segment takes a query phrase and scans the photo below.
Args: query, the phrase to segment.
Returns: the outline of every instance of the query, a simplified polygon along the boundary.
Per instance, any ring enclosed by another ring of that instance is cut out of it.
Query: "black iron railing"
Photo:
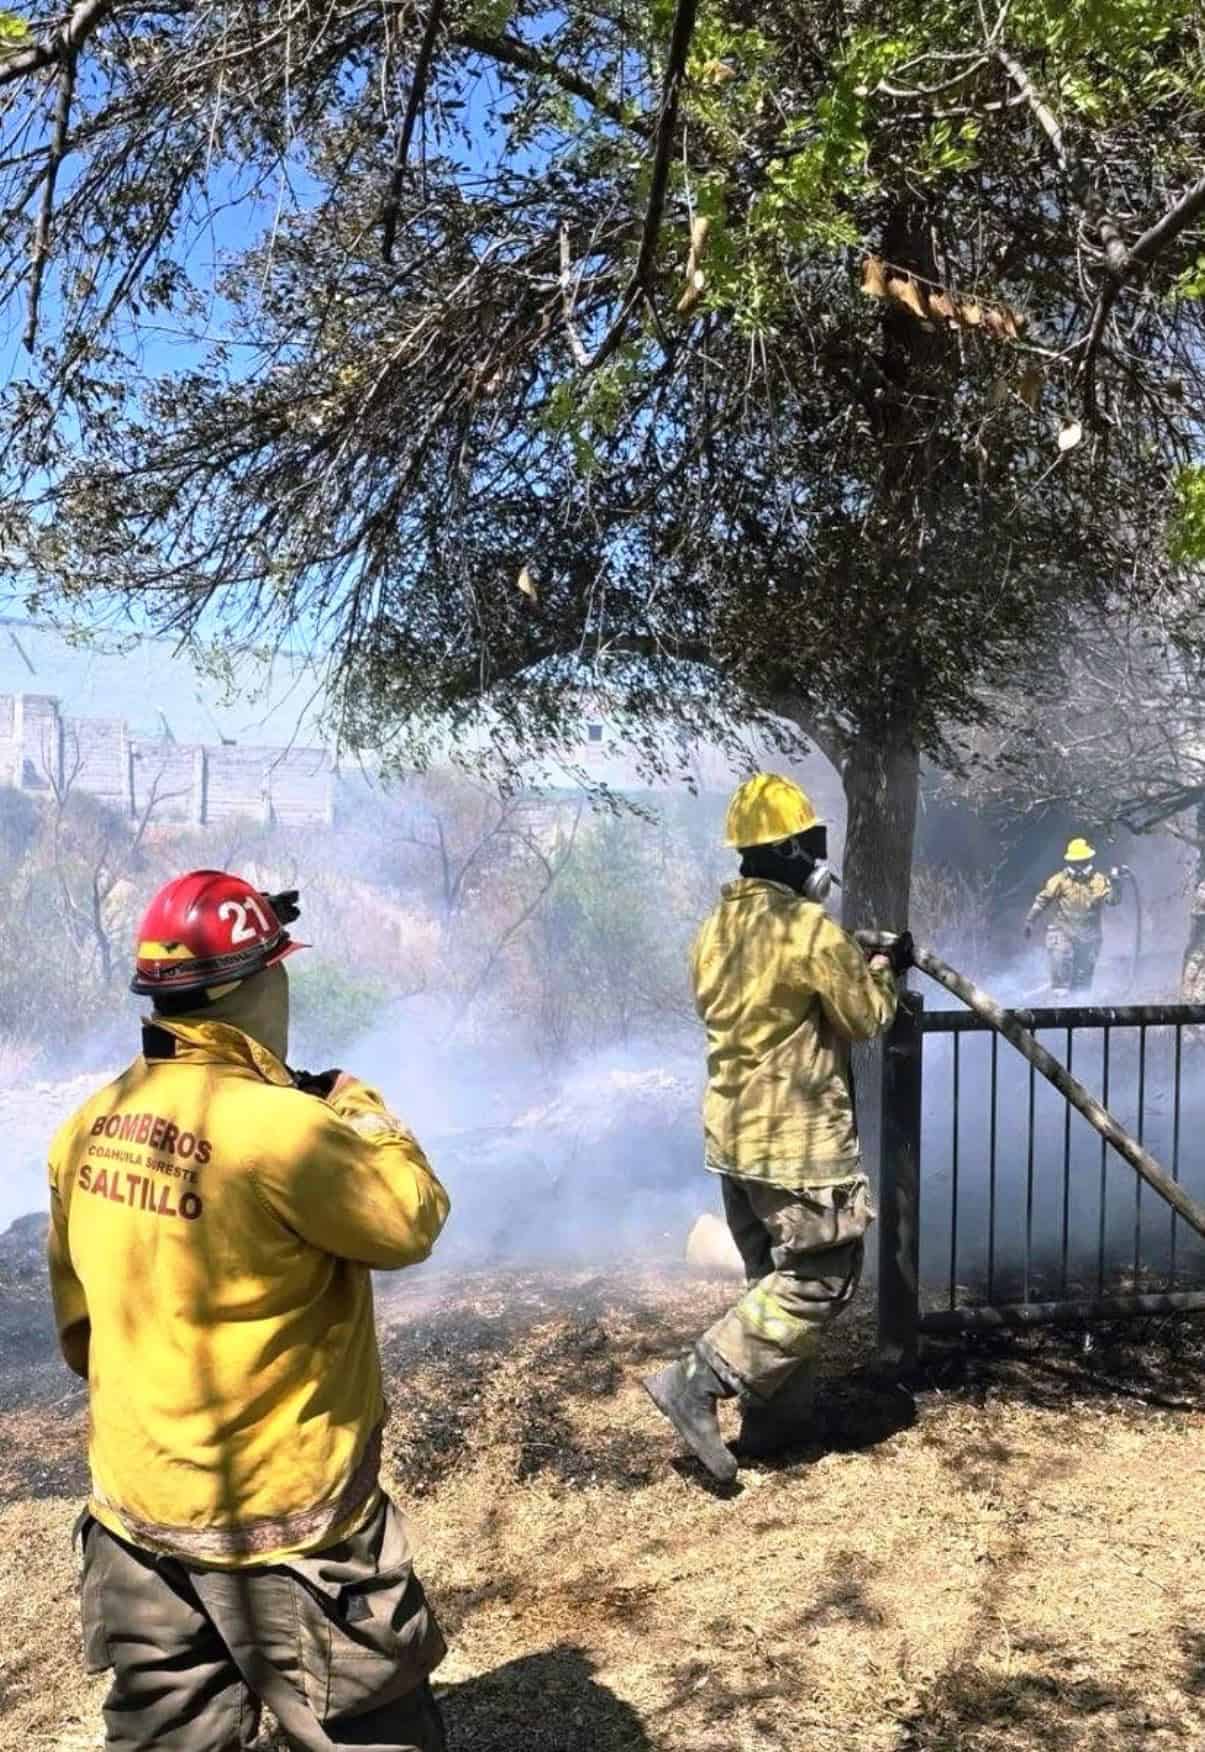
[[[1141,1180],[987,1023],[968,1010],[926,1010],[919,996],[907,994],[885,1046],[881,1143],[879,1285],[880,1348],[886,1359],[906,1363],[915,1357],[921,1334],[1205,1308],[1205,1250]],[[1011,1014],[1032,1033],[1056,1036],[1043,1042],[1101,1096],[1138,1140],[1152,1148],[1176,1181],[1188,1157],[1191,1179],[1205,1185],[1205,1041],[1187,1074],[1186,1031],[1205,1030],[1205,1005],[1022,1009]],[[1153,1074],[1149,1036],[1156,1029],[1165,1049]],[[965,1036],[989,1036],[978,1051]],[[1157,1139],[1147,1136],[1154,1116],[1159,1119]]]

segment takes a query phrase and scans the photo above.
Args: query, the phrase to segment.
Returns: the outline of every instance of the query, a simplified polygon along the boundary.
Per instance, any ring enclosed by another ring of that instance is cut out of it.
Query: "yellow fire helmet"
[[[1096,852],[1084,837],[1075,837],[1068,844],[1065,851],[1065,861],[1069,863],[1087,863],[1094,859]]]
[[[725,823],[725,843],[731,848],[743,848],[774,843],[821,825],[810,799],[793,781],[775,773],[761,772],[750,778],[737,789],[730,802]]]

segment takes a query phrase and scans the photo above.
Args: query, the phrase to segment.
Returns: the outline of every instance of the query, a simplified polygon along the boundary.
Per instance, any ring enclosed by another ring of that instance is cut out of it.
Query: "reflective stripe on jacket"
[[[709,1079],[703,1107],[707,1166],[717,1171],[792,1187],[836,1181],[858,1170],[860,1159],[849,1072],[850,1042],[870,1039],[892,1023],[896,1006],[896,981],[888,968],[871,973],[861,948],[819,907],[772,880],[741,878],[724,886],[720,903],[702,926],[691,952],[696,1008],[707,1029]]]
[[[173,1057],[140,1058],[60,1128],[51,1150],[50,1273],[60,1339],[67,1360],[90,1380],[92,1514],[120,1538],[192,1560],[232,1566],[271,1562],[331,1544],[375,1509],[383,1403],[370,1274],[426,1259],[448,1213],[448,1198],[415,1141],[367,1086],[353,1081],[328,1102],[296,1090],[283,1063],[229,1025],[161,1022],[155,1031]]]

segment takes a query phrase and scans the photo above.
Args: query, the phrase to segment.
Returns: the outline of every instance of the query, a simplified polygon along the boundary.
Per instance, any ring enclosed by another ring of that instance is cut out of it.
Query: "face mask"
[[[827,862],[827,836],[824,827],[818,827],[809,835],[774,844],[746,849],[742,854],[742,875],[784,883],[800,897],[822,905],[839,882]]]

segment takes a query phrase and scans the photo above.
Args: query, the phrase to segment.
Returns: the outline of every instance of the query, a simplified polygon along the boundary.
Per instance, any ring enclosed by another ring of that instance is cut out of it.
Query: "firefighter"
[[[79,1522],[85,1655],[90,1671],[113,1670],[104,1712],[109,1748],[220,1752],[254,1743],[261,1706],[269,1707],[295,1750],[351,1743],[396,1752],[443,1752],[445,1737],[429,1680],[445,1643],[412,1568],[404,1523],[378,1481],[384,1407],[370,1276],[425,1260],[446,1220],[449,1200],[418,1145],[372,1089],[343,1071],[309,1079],[288,1069],[288,980],[283,962],[300,947],[285,928],[299,915],[295,895],[267,896],[232,874],[200,870],[165,885],[142,919],[132,990],[152,999],[139,1057],[60,1128],[52,1147],[49,1265],[60,1343],[68,1364],[90,1384],[92,1498]]]
[[[1046,932],[1052,990],[1056,996],[1090,988],[1102,943],[1102,909],[1121,904],[1120,871],[1103,872],[1095,869],[1095,849],[1082,837],[1073,838],[1066,846],[1063,869],[1052,875],[1038,894],[1025,920],[1025,937],[1029,939],[1039,918],[1050,909]]]
[[[735,791],[727,813],[726,842],[740,853],[740,877],[730,882],[695,940],[691,959],[696,1007],[707,1031],[709,1076],[703,1110],[707,1167],[720,1176],[727,1219],[746,1268],[747,1292],[682,1358],[644,1382],[654,1402],[716,1479],[731,1481],[738,1463],[720,1435],[716,1402],[736,1395],[743,1411],[739,1451],[749,1457],[769,1454],[800,1437],[810,1412],[820,1334],[852,1299],[860,1279],[864,1235],[874,1215],[860,1161],[850,1074],[850,1043],[870,1039],[890,1025],[896,1009],[896,975],[910,963],[910,940],[905,932],[892,952],[867,959],[854,941],[827,916],[823,904],[831,888],[826,830],[802,789],[781,776],[760,772]]]

